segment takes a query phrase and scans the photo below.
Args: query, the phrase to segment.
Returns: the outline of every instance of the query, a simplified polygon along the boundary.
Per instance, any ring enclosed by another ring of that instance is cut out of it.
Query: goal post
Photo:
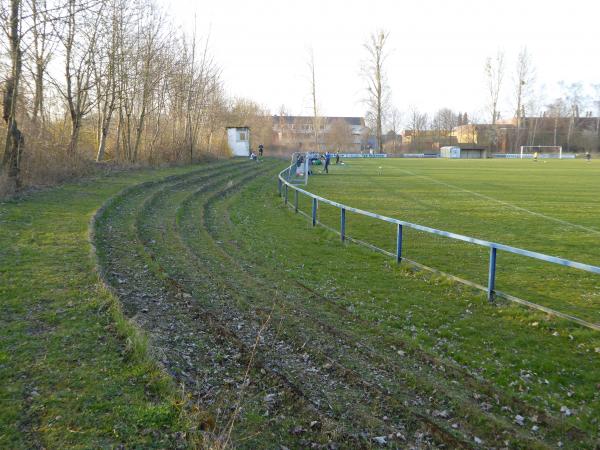
[[[538,153],[541,158],[555,158],[562,159],[562,146],[553,146],[543,145],[539,146],[520,146],[520,159],[528,158],[532,158],[534,153]]]
[[[293,152],[291,159],[291,164],[287,170],[287,178],[291,183],[296,184],[303,184],[307,186],[310,167],[309,153],[297,152]]]

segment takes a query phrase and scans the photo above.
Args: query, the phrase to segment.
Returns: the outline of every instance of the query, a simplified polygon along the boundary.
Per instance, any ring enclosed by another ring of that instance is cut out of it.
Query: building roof
[[[556,120],[560,122],[569,122],[573,119],[570,115],[566,116],[562,116],[557,118],[548,114],[543,116],[528,116],[522,117],[522,122],[539,121],[548,121],[548,122]],[[575,124],[579,127],[589,127],[587,128],[595,127],[600,119],[600,117],[592,116],[580,116],[575,118]],[[509,119],[501,119],[496,122],[496,126],[516,126],[517,120],[516,118],[511,118]]]
[[[273,120],[274,124],[278,124],[283,121],[287,124],[298,123],[312,123],[314,116],[296,116],[286,115],[282,116],[278,115],[274,115]],[[360,117],[332,117],[324,116],[319,119],[324,119],[327,124],[330,124],[335,121],[340,120],[345,121],[348,125],[353,126],[364,126],[364,118]]]

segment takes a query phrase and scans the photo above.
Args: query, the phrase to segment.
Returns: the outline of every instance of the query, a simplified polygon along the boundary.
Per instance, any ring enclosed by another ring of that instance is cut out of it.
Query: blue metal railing
[[[573,261],[536,252],[441,230],[385,216],[339,203],[314,194],[289,183],[283,175],[288,168],[279,173],[278,182],[278,190],[280,195],[284,192],[285,205],[288,205],[288,188],[294,189],[295,193],[294,209],[298,213],[298,195],[302,194],[312,199],[312,226],[318,225],[317,214],[318,203],[324,203],[340,209],[340,231],[332,230],[340,234],[342,242],[350,239],[346,234],[346,212],[349,211],[361,215],[397,225],[396,248],[396,253],[392,254],[370,244],[355,240],[354,241],[394,257],[399,264],[404,260],[424,268],[435,271],[459,281],[487,292],[488,301],[493,301],[496,295],[532,308],[572,321],[589,328],[600,331],[600,324],[595,324],[576,317],[513,296],[495,289],[497,249],[503,251],[555,264],[572,268],[600,275],[600,267]],[[490,249],[488,272],[488,285],[484,286],[438,271],[402,257],[403,237],[403,227],[408,227],[420,231],[485,247]]]

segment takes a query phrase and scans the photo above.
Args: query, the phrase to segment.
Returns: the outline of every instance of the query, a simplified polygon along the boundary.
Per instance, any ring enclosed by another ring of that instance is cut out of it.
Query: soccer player
[[[331,156],[329,152],[326,152],[325,157],[325,168],[324,168],[326,173],[328,174],[328,169],[330,162],[330,160]]]
[[[586,151],[585,156],[585,157],[587,161],[587,162],[591,162],[591,155],[590,151]]]
[[[264,149],[263,144],[260,144],[258,147],[259,153],[259,157],[262,158],[263,156],[263,151]]]
[[[534,162],[537,162],[538,158],[538,152],[536,152],[538,151],[534,152],[533,158]]]

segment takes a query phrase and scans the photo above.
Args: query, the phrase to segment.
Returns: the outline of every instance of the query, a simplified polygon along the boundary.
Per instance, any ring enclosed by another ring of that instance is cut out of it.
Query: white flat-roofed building
[[[227,127],[228,144],[233,156],[239,156],[248,157],[250,154],[250,127]]]

